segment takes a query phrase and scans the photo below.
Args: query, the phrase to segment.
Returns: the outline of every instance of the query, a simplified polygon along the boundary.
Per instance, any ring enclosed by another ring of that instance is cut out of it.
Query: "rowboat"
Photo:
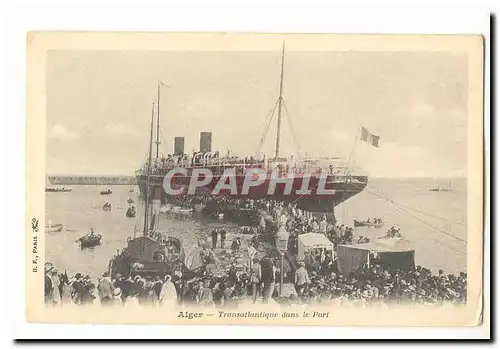
[[[369,227],[378,228],[382,228],[385,224],[384,222],[380,222],[376,223],[371,222],[369,223],[365,221],[360,221],[354,220],[354,227]]]
[[[101,234],[88,234],[76,240],[81,243],[80,244],[82,249],[88,247],[93,247],[99,245],[101,240],[102,236]]]
[[[130,218],[134,218],[136,216],[136,212],[135,207],[131,207],[127,209],[126,213],[126,217]]]
[[[61,224],[47,224],[44,229],[45,233],[56,232],[58,232],[62,230],[63,229],[63,225]]]

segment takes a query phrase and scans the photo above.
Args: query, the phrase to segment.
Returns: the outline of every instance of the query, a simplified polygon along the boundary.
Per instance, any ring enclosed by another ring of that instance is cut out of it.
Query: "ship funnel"
[[[212,132],[201,132],[200,135],[200,149],[198,149],[202,152],[209,152],[213,149],[211,149],[212,141]]]
[[[184,153],[184,137],[175,137],[174,142],[174,155],[183,155]]]

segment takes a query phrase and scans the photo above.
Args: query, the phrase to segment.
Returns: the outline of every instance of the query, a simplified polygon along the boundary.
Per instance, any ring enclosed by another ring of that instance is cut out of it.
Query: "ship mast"
[[[146,235],[148,230],[148,220],[150,212],[149,211],[149,203],[150,181],[151,168],[152,156],[153,133],[154,117],[154,103],[153,101],[152,112],[150,131],[150,137],[149,152],[147,170],[147,175],[146,186],[147,184],[145,195],[145,209],[144,226],[143,235]]]
[[[157,120],[156,139],[156,143],[155,141],[156,147],[156,159],[160,158],[159,157],[159,146],[161,142],[160,141],[159,132],[160,134],[160,93],[161,83],[162,82],[158,81],[157,86]]]
[[[280,146],[281,121],[282,119],[282,108],[283,100],[282,96],[283,90],[283,83],[284,61],[285,43],[283,40],[282,53],[281,67],[280,80],[279,96],[278,103],[278,115],[277,132],[276,141],[275,156],[275,160],[278,160],[279,156]]]

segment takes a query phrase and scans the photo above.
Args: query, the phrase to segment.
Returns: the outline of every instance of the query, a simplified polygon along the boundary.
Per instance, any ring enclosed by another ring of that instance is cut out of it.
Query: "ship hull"
[[[286,187],[286,183],[277,183],[274,191],[270,194],[268,193],[271,181],[270,178],[265,179],[263,183],[257,186],[249,188],[248,194],[242,194],[243,184],[246,178],[245,175],[235,176],[237,192],[232,194],[229,190],[221,190],[219,195],[230,196],[228,197],[245,199],[245,198],[257,200],[262,199],[274,200],[289,203],[294,203],[300,208],[314,213],[333,214],[336,206],[361,192],[366,187],[368,179],[366,176],[345,176],[331,175],[327,176],[324,185],[320,183],[320,177],[297,177],[293,179],[290,192],[285,192]],[[163,187],[164,176],[153,176],[150,177],[150,199],[159,200],[164,203],[176,198],[176,196],[167,195]],[[178,189],[184,187],[184,193],[187,192],[188,187],[191,180],[191,176],[176,176],[171,179],[171,188]],[[211,182],[203,186],[197,188],[196,193],[211,193],[221,177],[215,175]],[[147,189],[147,176],[140,174],[137,177],[137,182],[142,196],[144,197]],[[317,189],[322,188],[334,191],[330,194],[320,195]],[[301,194],[305,188],[309,189],[312,193],[306,195]],[[227,179],[226,184],[231,182]],[[306,180],[306,184],[302,183]]]

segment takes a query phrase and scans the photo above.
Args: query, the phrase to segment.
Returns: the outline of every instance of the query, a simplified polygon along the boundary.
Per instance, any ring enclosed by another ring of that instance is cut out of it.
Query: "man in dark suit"
[[[267,304],[270,297],[271,297],[273,289],[274,289],[275,277],[273,262],[267,257],[262,258],[260,262],[261,266],[262,281],[264,285],[263,296],[263,304]]]
[[[226,232],[223,228],[220,232],[221,244],[221,248],[224,249],[225,245],[226,236]]]
[[[79,272],[75,275],[75,279],[72,284],[74,297],[72,298],[74,299],[76,304],[80,304],[82,303],[85,292],[85,288],[83,282],[82,276]]]
[[[51,303],[53,300],[53,285],[52,281],[48,275],[46,273],[45,276],[45,302],[47,303]]]
[[[217,229],[214,229],[211,234],[212,240],[212,249],[215,249],[217,244],[218,234],[218,233]]]

